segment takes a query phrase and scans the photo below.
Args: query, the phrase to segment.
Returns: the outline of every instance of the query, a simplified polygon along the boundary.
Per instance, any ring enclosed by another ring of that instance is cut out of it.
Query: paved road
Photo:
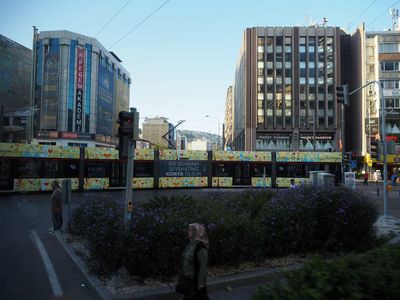
[[[61,296],[65,299],[94,299],[87,288],[80,285],[85,283],[85,278],[62,248],[55,236],[48,235],[48,230],[51,226],[49,214],[49,195],[25,195],[19,194],[6,197],[2,194],[0,201],[0,235],[1,239],[0,248],[0,299],[36,299],[40,300],[53,299]]]
[[[0,299],[55,299],[61,292],[65,299],[94,299],[86,287],[81,285],[85,283],[85,278],[66,254],[54,236],[50,236],[47,231],[51,226],[49,211],[49,194],[14,194],[12,195],[0,195],[0,235],[2,239],[0,246]],[[226,291],[221,291],[210,293],[210,299],[216,300],[229,299],[251,299],[251,295],[258,285],[253,285]],[[367,188],[358,182],[357,189],[368,197],[371,201],[377,205],[381,214],[383,213],[383,200],[382,185],[370,184]],[[194,190],[134,191],[133,196],[136,203],[144,201],[155,196],[168,196],[176,194],[187,195],[194,195]],[[98,192],[72,193],[74,207],[86,198],[95,198],[106,196],[123,201],[125,194],[121,191],[114,191],[110,192]],[[394,187],[389,194],[388,203],[388,214],[400,219],[400,187]],[[197,196],[214,196],[215,190],[195,190]],[[232,193],[242,192],[242,189],[230,189],[224,191]],[[381,190],[377,197],[377,188]],[[42,244],[42,252],[38,244]],[[65,220],[69,216],[65,213]],[[48,260],[43,257],[47,254]]]

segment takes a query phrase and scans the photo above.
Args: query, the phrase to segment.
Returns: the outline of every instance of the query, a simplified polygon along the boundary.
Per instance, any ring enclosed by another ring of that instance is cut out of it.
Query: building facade
[[[27,138],[26,136],[27,128],[27,121],[33,109],[29,107],[31,95],[32,52],[33,51],[4,36],[0,34],[0,126],[0,142],[6,142],[25,143]]]
[[[171,144],[176,145],[175,136],[174,132],[170,132],[166,137],[168,141],[162,137],[174,126],[168,122],[168,118],[162,117],[157,117],[155,118],[145,118],[145,119],[142,125],[142,136],[143,140],[149,141],[153,146],[158,148],[165,149],[169,147],[168,140]]]
[[[96,39],[68,31],[44,31],[34,34],[35,56],[34,66],[35,70],[35,98],[33,104],[39,106],[39,111],[35,114],[34,125],[34,142],[41,144],[56,144],[85,147],[90,146],[116,146],[116,141],[118,113],[129,109],[130,75],[122,65],[120,59],[112,52],[107,51]]]
[[[345,33],[337,27],[254,27],[245,30],[236,69],[233,90],[232,130],[233,134],[232,148],[236,150],[293,151],[339,151],[341,143],[341,109],[336,100],[336,86],[341,85],[343,69],[341,65],[342,48],[342,41],[347,42]]]
[[[390,31],[366,32],[363,23],[352,36],[352,51],[354,75],[352,77],[351,86],[350,90],[354,90],[372,81],[380,81],[380,87],[383,91],[384,102],[381,101],[379,86],[376,84],[372,84],[356,93],[350,99],[351,104],[349,109],[353,123],[348,123],[350,134],[353,138],[349,143],[349,150],[357,152],[358,156],[363,156],[370,154],[376,158],[378,143],[381,135],[382,123],[380,117],[383,103],[385,105],[386,117],[386,122],[385,126],[388,144],[388,154],[400,154],[400,51],[400,30]]]
[[[232,86],[229,86],[227,90],[227,94],[225,104],[225,112],[224,129],[223,133],[224,137],[224,142],[223,149],[230,149],[232,146],[232,136],[233,120],[232,115],[233,109],[232,104],[233,94],[233,90]]]

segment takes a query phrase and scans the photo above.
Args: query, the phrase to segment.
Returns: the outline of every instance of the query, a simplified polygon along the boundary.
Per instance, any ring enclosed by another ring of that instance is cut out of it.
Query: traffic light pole
[[[381,104],[381,140],[383,143],[383,163],[384,167],[383,172],[383,185],[384,207],[384,218],[388,218],[387,209],[387,200],[388,196],[387,187],[387,152],[386,129],[386,106],[383,91],[383,89],[380,84],[380,80],[371,81],[364,85],[349,93],[349,96],[357,92],[363,88],[372,84],[376,84],[379,91],[379,96]]]
[[[124,228],[126,232],[129,228],[129,222],[131,221],[132,215],[131,217],[133,203],[132,205],[132,180],[133,176],[134,158],[134,154],[133,150],[134,146],[134,143],[132,139],[127,139],[129,140],[128,145],[128,151],[126,177],[126,186],[125,199],[124,220]]]

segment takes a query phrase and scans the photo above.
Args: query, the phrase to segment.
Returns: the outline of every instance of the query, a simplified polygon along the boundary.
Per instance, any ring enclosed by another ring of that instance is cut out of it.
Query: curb
[[[87,279],[87,285],[93,296],[100,300],[126,300],[130,299],[145,300],[172,300],[181,299],[183,295],[177,294],[174,290],[174,286],[152,289],[143,290],[131,293],[118,295],[112,294],[96,276],[92,275],[80,257],[76,255],[73,249],[61,234],[57,232],[55,235],[62,246],[76,265]],[[265,283],[274,279],[282,279],[284,276],[284,272],[299,269],[305,264],[296,264],[283,267],[272,268],[263,270],[215,278],[210,278],[207,284],[207,288],[208,292],[212,292],[224,290],[228,290],[239,287],[261,283]]]

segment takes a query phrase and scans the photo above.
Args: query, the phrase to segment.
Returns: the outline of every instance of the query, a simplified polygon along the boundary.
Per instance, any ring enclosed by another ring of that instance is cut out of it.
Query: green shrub
[[[257,289],[253,298],[255,300],[298,300],[303,299],[320,300],[326,300],[347,299],[351,300],[372,299],[400,299],[400,270],[398,267],[400,263],[400,248],[397,246],[385,246],[383,247],[374,249],[362,254],[354,255],[350,255],[338,260],[331,262],[327,262],[321,259],[316,259],[305,265],[303,269],[294,271],[287,273],[287,284],[277,282]]]
[[[123,212],[122,207],[118,205],[115,201],[108,197],[101,196],[95,199],[85,199],[83,203],[75,210],[69,225],[70,231],[75,234],[82,236],[88,241],[90,254],[89,266],[97,273],[103,275],[107,275],[116,270],[120,267],[122,263],[121,259],[123,256],[123,229],[122,218]]]
[[[246,261],[257,261],[272,256],[280,256],[293,253],[350,251],[366,249],[374,245],[375,239],[373,224],[377,216],[376,208],[359,195],[348,189],[336,188],[327,189],[307,187],[277,191],[265,190],[255,190],[242,193],[227,194],[221,193],[208,198],[196,199],[189,197],[157,197],[137,207],[133,212],[131,227],[127,233],[123,235],[121,223],[122,213],[116,203],[106,199],[85,202],[75,211],[71,226],[72,230],[81,234],[89,240],[90,250],[96,262],[104,260],[104,270],[109,272],[124,264],[131,274],[152,277],[175,274],[180,266],[181,254],[188,241],[186,232],[188,224],[196,222],[204,224],[208,231],[210,242],[209,265],[237,264]],[[121,257],[126,258],[122,263]]]

